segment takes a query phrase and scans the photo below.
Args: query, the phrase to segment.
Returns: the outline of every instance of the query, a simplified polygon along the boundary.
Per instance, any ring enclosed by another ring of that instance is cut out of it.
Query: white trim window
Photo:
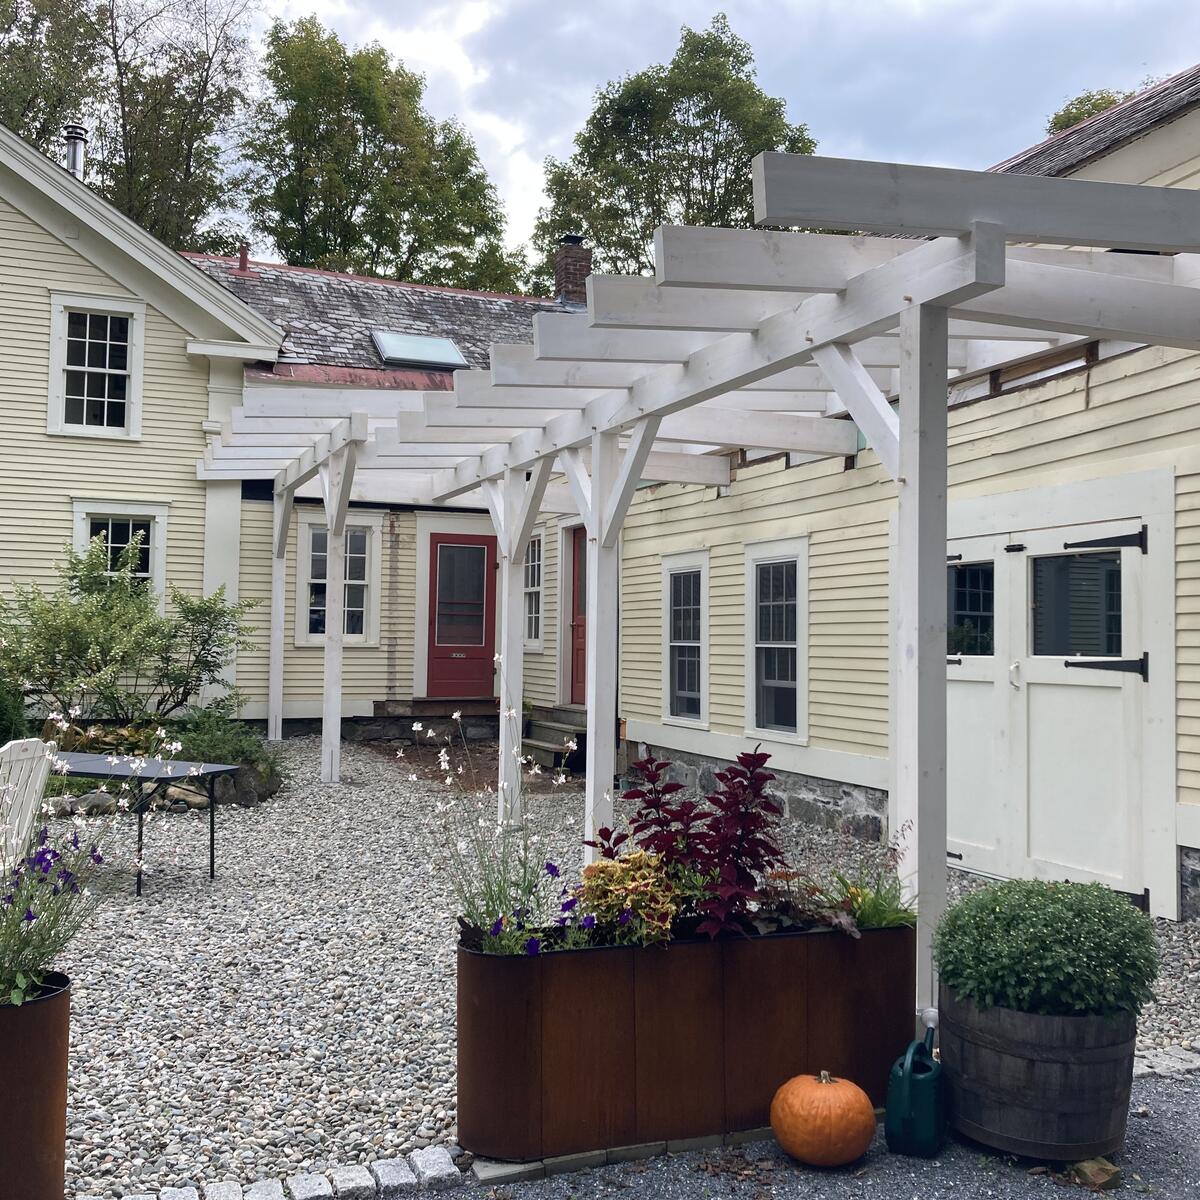
[[[103,537],[108,551],[110,572],[115,571],[123,553],[137,535],[141,535],[136,576],[147,580],[158,594],[166,593],[166,531],[168,506],[164,504],[104,499],[76,498],[73,502],[73,529],[72,544],[77,553],[84,553],[94,538]]]
[[[669,723],[706,724],[708,719],[708,554],[704,551],[663,558],[663,720]]]
[[[807,538],[746,546],[746,731],[772,740],[803,741],[807,736]]]
[[[380,637],[381,556],[382,514],[360,514],[352,512],[346,523],[344,556],[345,564],[343,629],[345,645],[378,645]],[[323,511],[300,512],[297,549],[295,645],[323,645],[325,638],[326,584],[328,533]]]
[[[141,434],[141,395],[145,310],[144,302],[114,297],[51,293],[51,346],[47,428],[50,433],[137,439]]]
[[[524,644],[526,650],[541,651],[543,647],[543,615],[544,539],[541,531],[537,531],[531,537],[526,549],[523,565],[523,588]]]

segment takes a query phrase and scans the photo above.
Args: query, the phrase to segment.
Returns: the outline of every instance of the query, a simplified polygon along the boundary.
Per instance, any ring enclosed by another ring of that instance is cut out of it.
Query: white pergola
[[[538,315],[532,345],[493,345],[489,370],[457,371],[452,392],[410,392],[273,387],[250,391],[213,440],[199,470],[202,478],[275,478],[275,522],[270,659],[270,736],[279,737],[283,710],[284,555],[294,496],[320,494],[329,524],[322,778],[337,780],[341,713],[342,544],[349,501],[486,506],[496,530],[499,558],[501,741],[498,794],[501,820],[520,820],[520,716],[522,691],[522,559],[538,512],[578,512],[587,531],[587,833],[612,820],[617,680],[618,537],[636,488],[644,481],[728,484],[731,448],[782,450],[812,457],[854,455],[862,435],[898,488],[898,519],[892,598],[893,810],[912,830],[906,861],[919,895],[918,1003],[933,1000],[930,936],[944,906],[946,879],[946,491],[948,379],[982,372],[1070,344],[1099,339],[1200,349],[1200,194],[1190,191],[768,153],[754,161],[755,216],[759,225],[857,231],[854,235],[669,227],[657,231],[655,277],[590,277],[586,312]]]

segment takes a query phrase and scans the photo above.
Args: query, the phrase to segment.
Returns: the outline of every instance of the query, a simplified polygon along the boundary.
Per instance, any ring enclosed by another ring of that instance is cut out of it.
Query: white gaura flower
[[[415,732],[419,732],[423,730],[423,725],[421,721],[417,721],[412,724],[412,730]]]
[[[453,783],[453,776],[447,775],[444,780],[445,784],[450,785]]]
[[[427,739],[432,738],[436,736],[435,732],[433,728],[429,728],[425,730],[425,735]]]
[[[460,710],[456,710],[456,711],[452,713],[452,720],[457,722],[461,720],[462,714]]]
[[[404,749],[400,749],[396,751],[396,759],[405,759],[405,753]]]
[[[409,773],[408,780],[413,782],[417,781],[418,777],[416,773]]]

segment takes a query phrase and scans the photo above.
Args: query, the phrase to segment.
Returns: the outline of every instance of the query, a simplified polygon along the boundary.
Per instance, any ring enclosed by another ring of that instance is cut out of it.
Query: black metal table
[[[231,774],[239,769],[236,765],[193,762],[158,758],[73,752],[60,752],[55,755],[57,773],[77,777],[126,781],[136,784],[184,783],[197,779],[205,781],[208,799],[210,844],[209,849],[210,879],[215,878],[215,784],[219,776]],[[153,796],[140,796],[130,802],[130,811],[136,812],[138,820],[136,894],[140,896],[142,891],[143,820]]]

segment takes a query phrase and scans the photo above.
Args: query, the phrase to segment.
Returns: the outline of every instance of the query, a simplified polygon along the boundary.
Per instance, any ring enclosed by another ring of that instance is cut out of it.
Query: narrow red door
[[[449,534],[430,535],[430,579],[427,696],[451,698],[485,698],[494,695],[496,538],[489,536]]]
[[[571,656],[570,699],[572,704],[584,704],[586,700],[586,662],[587,544],[585,527],[573,527],[571,539],[572,567],[572,590],[571,635]]]

